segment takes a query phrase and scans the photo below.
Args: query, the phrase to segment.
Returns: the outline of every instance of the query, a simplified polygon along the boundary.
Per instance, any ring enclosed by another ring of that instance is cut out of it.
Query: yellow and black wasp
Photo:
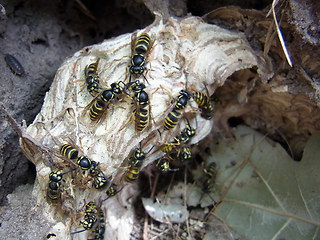
[[[99,214],[99,222],[94,231],[94,239],[87,239],[90,240],[102,240],[104,239],[105,227],[105,219],[104,214],[102,209],[100,207]]]
[[[114,196],[120,191],[118,191],[115,183],[112,183],[106,192],[106,193],[108,197],[109,198]]]
[[[184,163],[190,160],[192,156],[190,147],[185,144],[188,144],[191,140],[191,139],[195,134],[195,130],[190,124],[188,120],[185,129],[179,133],[176,137],[175,136],[173,140],[174,141],[163,144],[160,148],[160,150],[167,154],[166,155],[158,160],[156,164],[156,167],[162,172],[172,171],[172,169],[170,169],[170,165],[169,162],[179,160]]]
[[[111,102],[111,100],[115,99],[119,94],[125,93],[124,89],[126,88],[119,85],[122,83],[125,85],[122,81],[117,82],[119,83],[113,82],[115,83],[112,83],[110,88],[104,90],[100,95],[95,98],[91,104],[89,104],[90,108],[89,112],[89,116],[92,121],[98,121],[101,117],[106,111],[108,107]]]
[[[126,175],[125,177],[126,181],[131,182],[135,181],[138,177],[140,172],[140,168],[136,166],[129,166],[131,167],[127,170]]]
[[[178,135],[174,138],[174,143],[183,144],[188,144],[191,140],[191,138],[195,136],[196,132],[196,130],[192,127],[187,118],[187,123],[184,130]]]
[[[65,144],[60,147],[60,154],[65,157],[69,159],[73,160],[78,158],[78,154],[79,152],[76,148],[69,144]]]
[[[109,181],[105,175],[99,167],[99,163],[95,162],[97,161],[92,161],[91,165],[89,169],[89,173],[92,178],[93,176],[93,186],[97,189],[101,188],[105,186],[109,183]]]
[[[131,63],[129,67],[130,78],[129,79],[129,84],[131,81],[131,77],[132,75],[138,77],[142,75],[147,82],[148,82],[146,78],[143,74],[145,70],[145,59],[152,46],[151,40],[149,35],[146,33],[142,33],[137,39],[135,34],[132,35],[131,46],[132,56]]]
[[[161,151],[166,152],[164,153],[169,153],[184,145],[189,143],[190,142],[192,137],[195,136],[195,130],[190,124],[188,120],[187,119],[187,123],[185,129],[182,131],[175,137],[174,138],[173,142],[166,143],[164,144],[160,147]]]
[[[118,186],[114,183],[111,183],[111,184],[107,190],[106,192],[107,198],[101,201],[105,201],[110,198],[114,196],[122,190],[123,189],[118,190],[117,187]]]
[[[144,84],[139,82],[140,81],[136,81],[133,85],[129,87],[129,91],[133,91],[135,95],[134,96],[134,100],[136,103],[136,107],[133,114],[134,118],[134,123],[136,131],[141,131],[147,126],[149,119],[151,110],[150,109],[149,97],[147,93],[148,92],[144,92],[145,86]],[[149,109],[146,109],[147,106],[149,106]]]
[[[175,160],[180,160],[182,162],[186,162],[192,159],[192,155],[190,147],[182,147],[180,148],[174,149],[173,151],[168,154],[169,155],[168,157],[169,159],[174,161]]]
[[[82,156],[78,157],[79,152],[76,148],[69,144],[65,144],[60,147],[60,154],[68,159],[73,160],[77,159],[76,161],[79,167],[83,170],[89,170],[92,164],[92,161],[88,158],[84,156]]]
[[[192,96],[194,100],[198,105],[198,106],[201,110],[201,116],[206,119],[208,120],[212,119],[213,116],[215,112],[214,96],[210,97],[209,94],[209,93],[207,88],[205,84],[206,93],[195,91],[192,94]]]
[[[169,130],[173,128],[178,124],[179,120],[181,117],[181,113],[177,111],[174,109],[170,112],[169,113],[165,119],[163,123],[163,126],[165,130]]]
[[[169,156],[170,155],[165,155],[165,156],[157,160],[156,161],[156,166],[161,173],[166,173],[170,171],[177,171],[180,169],[171,169],[170,167],[170,163],[169,163],[171,159]]]
[[[92,96],[94,96],[93,92],[98,93],[101,88],[99,85],[100,79],[99,75],[97,73],[99,59],[94,63],[92,63],[87,66],[85,70],[85,74],[86,78],[87,88],[89,92]]]
[[[88,170],[89,171],[89,175],[93,178],[93,186],[97,189],[101,188],[108,184],[108,180],[102,171],[99,167],[97,162],[89,159],[88,157],[84,156],[79,156],[78,158],[78,152],[79,152],[76,148],[69,144],[65,144],[60,147],[60,154],[68,159],[73,160],[77,159],[76,161],[81,170],[87,171]]]
[[[127,90],[134,92],[133,100],[136,106],[130,118],[129,119],[120,129],[121,130],[131,121],[132,117],[134,122],[135,130],[140,132],[141,131],[148,125],[151,113],[151,107],[148,94],[144,89],[146,88],[144,84],[139,81],[136,81],[130,85]]]
[[[145,159],[145,155],[143,151],[142,153],[141,146],[141,142],[140,144],[140,148],[137,148],[134,152],[133,156],[129,158],[129,168],[126,173],[125,177],[126,181],[131,182],[137,179],[139,175],[141,166],[142,166],[143,160]]]
[[[180,90],[179,94],[176,98],[175,103],[173,106],[173,110],[168,114],[163,123],[164,130],[169,130],[173,128],[177,125],[182,114],[179,110],[183,110],[186,106],[191,97],[191,96],[188,91],[184,90]]]
[[[209,164],[209,165],[205,170],[204,168],[204,172],[206,176],[206,177],[203,183],[203,188],[202,188],[205,193],[210,193],[212,191],[215,181],[217,174],[217,166],[215,162],[213,162]]]
[[[165,156],[158,160],[156,164],[156,167],[162,172],[172,171],[172,169],[170,169],[170,165],[169,162],[174,162],[180,160],[180,164],[181,163],[185,164],[186,162],[191,160],[192,156],[191,150],[190,147],[187,146],[183,147],[172,147],[170,151],[169,150],[169,148],[165,150],[167,151],[169,151]]]
[[[76,169],[72,169],[68,171],[63,173],[61,170],[57,170],[53,171],[49,174],[49,181],[48,186],[47,195],[51,200],[55,201],[59,199],[61,194],[60,193],[60,189],[61,183],[63,179],[63,175],[75,170]]]
[[[205,170],[204,168],[205,177],[203,182],[202,183],[202,189],[203,193],[208,195],[213,202],[213,206],[214,205],[217,203],[212,197],[210,194],[214,189],[214,185],[216,180],[217,174],[217,166],[215,162],[213,162],[209,164]],[[203,194],[202,195],[199,201],[201,201]]]
[[[139,169],[142,165],[144,159],[145,161],[145,155],[146,155],[142,150],[142,146],[140,141],[139,146],[139,148],[136,148],[133,154],[130,158],[129,161],[129,166],[132,167],[139,167]],[[153,147],[148,151],[149,152],[151,151]]]
[[[99,58],[97,61],[86,66],[84,72],[85,74],[85,81],[87,85],[87,89],[90,95],[94,97],[96,92],[97,93],[100,92],[101,87],[100,86],[100,78],[97,72],[98,70]],[[69,83],[75,83],[80,81],[84,81],[83,79],[79,79],[81,80],[77,80]],[[78,92],[80,92],[84,89],[85,85],[86,84],[84,84],[80,91]]]
[[[83,220],[80,221],[80,225],[84,228],[83,229],[75,232],[70,233],[73,234],[84,232],[84,231],[92,229],[95,224],[97,221],[97,217],[98,209],[95,203],[94,202],[90,202],[86,204],[84,214],[85,214]]]
[[[126,181],[131,182],[137,179],[139,175],[141,166],[142,166],[144,159],[145,161],[146,156],[153,148],[152,146],[149,151],[146,153],[143,152],[141,142],[138,144],[140,145],[139,148],[135,149],[134,153],[133,154],[129,159],[129,168],[126,173]]]

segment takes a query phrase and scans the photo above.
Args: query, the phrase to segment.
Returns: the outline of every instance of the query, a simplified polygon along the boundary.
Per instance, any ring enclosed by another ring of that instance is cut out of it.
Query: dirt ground
[[[31,123],[41,108],[45,94],[49,89],[56,71],[63,61],[77,51],[84,47],[146,26],[152,23],[153,15],[142,1],[82,1],[70,0],[66,1],[16,0],[9,0],[0,2],[5,9],[0,18],[0,63],[1,78],[0,100],[12,116],[21,124],[24,119],[27,124]],[[2,113],[0,113],[0,184],[1,188],[0,195],[1,204],[0,213],[0,236],[6,233],[7,239],[40,239],[44,236],[38,235],[42,228],[45,232],[49,225],[44,222],[37,226],[37,231],[33,231],[32,224],[28,225],[23,224],[28,219],[37,217],[26,213],[35,203],[31,196],[32,186],[36,173],[35,168],[21,152],[18,142],[18,136],[7,121]],[[286,18],[287,31],[285,36],[295,62],[300,61],[306,73],[303,81],[291,85],[291,92],[305,92],[315,101],[319,100],[318,94],[319,74],[319,50],[315,50],[319,44],[320,32],[319,22],[320,4],[315,1],[295,1],[291,0],[289,5],[283,6],[290,10]],[[190,13],[194,15],[201,16],[217,8],[233,5],[237,5],[238,1],[211,1],[207,0],[197,1],[178,1],[170,1],[168,15],[182,17]],[[5,54],[10,54],[17,58],[24,68],[25,74],[21,76],[14,73],[8,66],[4,58]],[[240,8],[261,10],[271,5],[271,1],[250,1],[242,1]],[[261,47],[252,33],[252,38],[248,35],[249,42],[256,48]],[[285,74],[291,74],[291,79],[296,79],[298,69],[288,70]],[[230,22],[217,20],[217,24],[230,26]],[[308,61],[300,53],[303,48],[308,54]],[[80,3],[84,4],[91,12],[86,12]],[[12,230],[10,221],[17,221]],[[12,191],[14,194],[7,197]],[[42,222],[38,219],[33,222]]]

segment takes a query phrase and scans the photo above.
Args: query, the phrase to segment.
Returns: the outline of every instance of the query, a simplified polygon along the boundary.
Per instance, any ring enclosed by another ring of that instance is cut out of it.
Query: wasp
[[[127,171],[125,177],[126,181],[131,182],[135,181],[139,176],[140,171],[140,167],[134,166],[130,166],[130,167]]]
[[[181,113],[177,111],[174,108],[167,116],[164,121],[163,124],[163,126],[165,130],[169,130],[175,127],[178,123],[178,122],[181,117]]]
[[[117,185],[114,183],[112,183],[106,192],[107,198],[102,201],[105,201],[111,197],[115,196],[116,194],[122,190],[123,189],[117,190]]]
[[[88,170],[90,175],[93,179],[93,186],[97,189],[101,188],[107,184],[108,180],[102,171],[99,167],[97,162],[89,159],[88,157],[84,156],[82,156],[78,157],[78,150],[72,146],[68,144],[64,144],[60,149],[60,153],[65,157],[72,160],[77,159],[77,163],[80,168],[85,171]]]
[[[100,209],[99,214],[99,225],[95,228],[94,235],[95,233],[95,238],[92,240],[102,240],[104,239],[105,227],[105,223],[104,225],[105,220],[104,218],[104,214],[102,210],[103,209]]]
[[[140,147],[135,150],[133,156],[130,157],[129,162],[129,166],[132,167],[136,167],[140,168],[142,165],[143,161],[145,158],[145,154],[142,150],[141,147],[141,141],[140,143]]]
[[[87,85],[87,89],[90,95],[94,97],[95,96],[94,93],[98,93],[99,92],[101,88],[99,84],[100,82],[100,78],[97,72],[98,70],[98,65],[100,58],[99,60],[99,57],[97,61],[86,66],[84,71],[85,77],[85,81]],[[70,83],[75,83],[79,81],[84,81],[82,78],[81,80],[77,80]],[[85,85],[85,83],[83,86],[79,92],[80,92],[84,89]]]
[[[217,173],[217,167],[215,162],[210,163],[209,165],[204,171],[207,177],[215,178]]]
[[[138,177],[140,172],[140,168],[136,166],[132,166],[127,170],[126,175],[125,177],[126,181],[130,182],[135,181]]]
[[[49,176],[49,182],[48,186],[47,195],[51,200],[58,200],[60,197],[60,189],[61,183],[63,179],[63,175],[75,170],[76,169],[73,169],[63,173],[61,170],[56,170],[50,173]]]
[[[209,164],[205,170],[204,168],[205,177],[206,175],[205,179],[202,184],[202,188],[203,192],[209,195],[209,196],[214,202],[215,204],[215,201],[210,195],[214,187],[215,181],[217,174],[217,166],[215,162],[213,162]]]
[[[138,144],[140,144],[139,148],[135,149],[135,150],[132,156],[130,157],[129,162],[129,168],[126,173],[125,177],[126,181],[131,182],[137,179],[139,175],[141,166],[142,166],[143,161],[148,153],[153,149],[153,145],[147,153],[144,153],[142,150],[141,142]]]
[[[77,158],[78,158],[78,152],[79,154],[78,150],[69,144],[65,144],[60,147],[60,154],[65,157],[69,159],[73,160]]]
[[[194,100],[198,105],[198,106],[201,110],[201,116],[206,119],[208,120],[212,119],[213,115],[214,115],[215,111],[214,97],[209,97],[209,93],[207,88],[205,84],[206,93],[195,91],[192,94],[192,96]]]
[[[161,172],[162,173],[166,173],[170,171],[177,171],[180,169],[171,169],[170,167],[169,160],[170,162],[170,157],[167,155],[165,155],[165,156],[156,161],[156,166]]]
[[[92,161],[89,169],[89,173],[93,178],[93,186],[97,189],[104,187],[105,185],[109,183],[109,181],[98,165],[100,164],[95,161]]]
[[[190,124],[188,120],[185,128],[180,134],[175,137],[174,138],[173,142],[166,143],[164,144],[160,147],[161,151],[166,152],[164,153],[169,153],[175,150],[185,144],[188,144],[191,140],[192,137],[195,136],[195,130]]]
[[[188,144],[191,140],[191,138],[195,136],[196,130],[192,127],[187,118],[187,123],[185,129],[178,135],[174,138],[174,143],[183,144]]]
[[[114,196],[119,192],[123,189],[122,188],[119,190],[117,189],[117,185],[115,183],[111,183],[111,184],[107,191],[106,190],[107,198],[101,201],[105,201]]]
[[[135,150],[132,156],[130,157],[129,162],[129,169],[126,174],[126,180],[130,182],[135,180],[137,179],[140,172],[140,169],[143,163],[143,161],[146,157],[146,154],[147,154],[152,150],[154,146],[151,147],[147,153],[145,153],[142,150],[142,145],[140,141],[139,146],[139,148],[135,149]]]
[[[133,54],[132,55],[131,64],[129,67],[129,71],[130,75],[129,82],[131,82],[131,77],[132,75],[136,76],[140,76],[142,75],[147,82],[146,78],[143,74],[145,70],[145,59],[152,45],[150,37],[147,33],[144,33],[139,36],[137,40],[136,39],[136,35],[133,35],[131,43],[131,50]]]
[[[133,121],[135,126],[135,130],[138,131],[142,131],[147,125],[149,121],[151,113],[151,106],[149,101],[149,97],[148,93],[143,90],[146,88],[144,84],[139,82],[140,81],[135,81],[132,85],[128,87],[128,90],[134,92],[133,100],[136,105],[136,107],[133,112],[133,113],[127,122],[122,126],[120,130],[122,130],[131,120],[133,115]],[[145,108],[148,106],[148,109]]]
[[[62,176],[62,172],[59,170],[55,171],[54,171],[49,174],[49,182],[48,186],[47,195],[51,200],[57,200],[59,197],[60,199],[60,189],[59,189],[61,184]]]
[[[173,106],[173,110],[168,114],[163,123],[163,126],[165,130],[169,130],[175,127],[178,123],[179,119],[180,119],[182,114],[181,114],[180,110],[184,109],[186,106],[191,97],[191,95],[185,90],[180,90],[179,94],[176,98],[176,102]]]
[[[100,224],[95,230],[95,238],[92,240],[103,240],[104,238],[105,229],[105,225]]]
[[[174,152],[170,154],[170,157],[174,158],[173,159],[173,160],[177,159],[183,162],[185,162],[191,160],[192,155],[191,152],[190,147],[184,147],[180,149],[179,149]]]
[[[80,221],[80,225],[84,228],[82,230],[70,233],[73,234],[79,233],[81,232],[92,229],[92,228],[97,221],[97,217],[98,209],[95,203],[94,202],[90,202],[86,204],[84,214],[85,212],[84,219]]]
[[[212,179],[208,178],[206,178],[203,183],[202,188],[202,189],[204,193],[208,193],[212,192],[213,188],[214,182]]]
[[[88,230],[92,228],[93,224],[97,221],[97,215],[96,217],[98,210],[96,204],[94,202],[90,202],[86,204],[84,213],[85,213],[84,219],[80,221],[80,225],[85,229],[83,230]]]
[[[96,213],[98,212],[97,205],[93,202],[92,201],[86,204],[84,213],[87,215],[97,214]]]
[[[185,90],[180,90],[179,94],[176,100],[176,103],[174,109],[179,110],[181,110],[185,108],[187,104],[191,97],[191,95]]]
[[[125,84],[121,81],[117,82],[119,83],[113,82],[115,83],[112,83],[110,88],[106,89],[95,99],[94,100],[92,104],[88,104],[91,105],[89,112],[89,116],[92,121],[98,121],[106,110],[111,101],[112,100],[118,95],[119,95],[124,92],[124,88],[120,86],[120,82],[121,83]]]
[[[134,98],[135,101],[137,106],[135,110],[134,111],[134,123],[136,131],[141,131],[147,126],[149,118],[150,112],[151,112],[149,102],[149,98],[148,94],[144,91],[145,86],[143,83],[137,82],[136,83],[132,85],[129,89],[135,93]],[[149,105],[149,110],[144,108]]]
[[[80,156],[77,160],[77,163],[82,170],[89,170],[91,168],[92,164],[93,161],[88,158],[84,156]]]
[[[89,170],[92,164],[92,161],[88,158],[84,156],[77,157],[79,152],[76,148],[69,144],[65,144],[60,147],[60,154],[65,157],[71,160],[73,160],[77,159],[77,161],[76,161],[79,167],[83,170]]]
[[[100,85],[99,87],[100,78],[97,73],[99,59],[94,63],[92,63],[87,66],[85,70],[85,74],[86,78],[87,88],[90,94],[94,97],[93,92],[99,92],[99,89],[101,89]]]
[[[192,156],[190,147],[185,145],[188,144],[191,140],[191,139],[195,134],[195,130],[190,124],[188,120],[185,129],[178,134],[174,139],[172,142],[166,143],[161,146],[160,150],[167,154],[164,157],[158,161],[156,165],[160,170],[160,171],[165,172],[169,170],[169,161],[181,160],[179,161],[184,162],[191,160]]]
[[[190,147],[182,147],[180,148],[174,149],[169,153],[166,155],[165,156],[166,160],[170,161],[174,161],[179,160],[182,162],[186,162],[192,159],[192,155]]]
[[[99,189],[105,186],[109,182],[104,173],[100,170],[98,174],[92,178],[94,179],[93,183],[93,186],[97,189]]]
[[[116,195],[118,192],[116,188],[116,184],[112,183],[108,190],[107,189],[106,193],[108,197],[108,198]]]

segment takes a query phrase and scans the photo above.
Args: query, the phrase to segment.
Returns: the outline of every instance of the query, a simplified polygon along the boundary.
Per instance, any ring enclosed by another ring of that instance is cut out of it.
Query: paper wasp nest
[[[184,128],[187,119],[196,130],[196,134],[192,139],[191,144],[196,144],[208,134],[214,126],[213,120],[206,120],[201,117],[196,103],[191,98],[178,125],[172,130],[164,132],[162,122],[169,112],[172,99],[171,95],[175,98],[182,89],[205,92],[205,84],[211,94],[231,75],[236,71],[258,65],[257,59],[244,37],[240,34],[223,29],[217,26],[204,23],[200,18],[190,17],[182,20],[170,19],[164,24],[159,16],[154,23],[145,29],[139,30],[137,36],[146,32],[151,36],[152,47],[146,58],[146,82],[143,77],[137,78],[146,85],[145,91],[149,94],[151,106],[152,119],[147,127],[141,132],[136,132],[132,121],[126,125],[134,109],[131,98],[126,97],[120,102],[115,99],[108,108],[108,112],[95,124],[90,120],[88,106],[94,100],[85,87],[85,70],[88,65],[100,59],[98,65],[98,73],[100,77],[100,86],[104,89],[110,87],[111,83],[122,81],[127,84],[129,80],[128,66],[131,60],[131,34],[126,34],[83,49],[64,62],[57,72],[50,90],[47,94],[41,111],[31,125],[27,129],[27,133],[46,150],[40,153],[39,148],[31,149],[31,145],[22,142],[22,147],[27,156],[37,166],[37,180],[34,192],[39,198],[40,206],[54,224],[61,222],[52,229],[59,239],[70,239],[70,232],[82,228],[75,225],[79,220],[79,212],[83,211],[84,202],[95,201],[98,205],[106,196],[105,190],[93,189],[91,176],[84,176],[80,169],[65,175],[59,207],[47,201],[46,194],[50,172],[58,168],[65,172],[73,167],[60,156],[59,149],[65,143],[74,145],[87,157],[99,163],[103,173],[119,186],[131,185],[122,178],[129,158],[141,141],[143,152],[153,148],[147,155],[143,167],[165,155],[159,149],[160,145],[171,140]],[[106,215],[106,236],[121,239],[129,236],[133,219],[130,205],[126,205],[130,199],[130,188],[124,188],[119,194],[122,199],[115,197],[103,202],[101,207]],[[73,239],[87,239],[88,230],[86,232],[73,235]],[[63,214],[57,214],[61,209]]]

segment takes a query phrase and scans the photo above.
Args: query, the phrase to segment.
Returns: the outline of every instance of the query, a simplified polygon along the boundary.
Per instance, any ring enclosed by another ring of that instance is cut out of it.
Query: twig
[[[276,4],[277,6],[278,0],[273,0],[272,5],[272,10],[273,16],[277,31],[278,36],[287,60],[289,65],[292,67],[293,67],[292,62],[291,60],[285,44],[282,33],[281,32],[280,27],[279,27],[277,19],[275,9]],[[270,9],[267,15],[267,17],[269,16],[271,9]]]
[[[149,239],[148,234],[148,218],[149,216],[147,212],[145,212],[144,228],[143,231],[143,238],[144,240],[148,240]],[[157,172],[155,176],[154,183],[153,185],[151,194],[150,198],[153,198],[154,196],[158,181],[159,177],[159,173]]]

